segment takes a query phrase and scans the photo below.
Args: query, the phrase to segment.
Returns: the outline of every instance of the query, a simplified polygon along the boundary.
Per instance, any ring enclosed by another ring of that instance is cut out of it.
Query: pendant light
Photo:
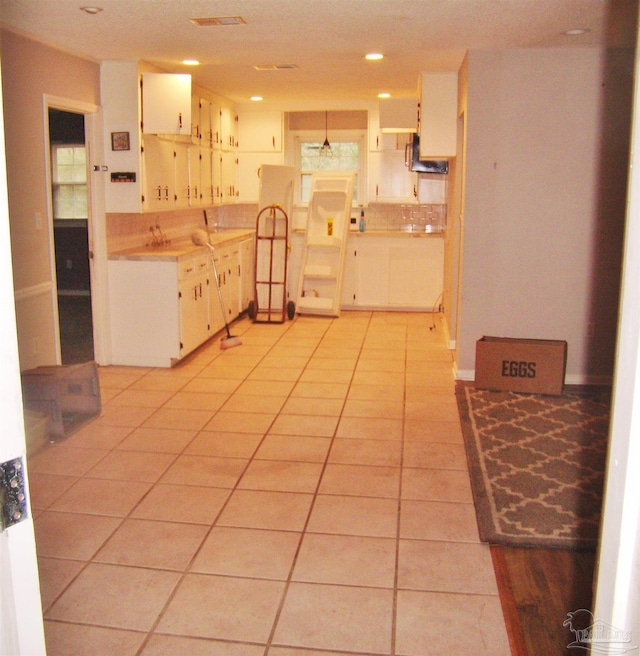
[[[331,147],[328,138],[328,111],[326,111],[325,114],[325,139],[322,148],[324,152],[327,152],[331,150]]]

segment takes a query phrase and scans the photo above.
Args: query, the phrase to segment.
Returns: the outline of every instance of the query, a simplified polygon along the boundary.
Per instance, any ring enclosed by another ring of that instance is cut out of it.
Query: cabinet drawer
[[[206,272],[208,267],[208,253],[202,253],[204,254],[194,256],[180,261],[178,263],[178,275],[179,281],[189,277]]]

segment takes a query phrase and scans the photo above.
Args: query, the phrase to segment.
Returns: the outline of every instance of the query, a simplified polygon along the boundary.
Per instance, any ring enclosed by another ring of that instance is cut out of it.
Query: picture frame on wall
[[[112,151],[126,151],[130,150],[130,132],[111,132]]]

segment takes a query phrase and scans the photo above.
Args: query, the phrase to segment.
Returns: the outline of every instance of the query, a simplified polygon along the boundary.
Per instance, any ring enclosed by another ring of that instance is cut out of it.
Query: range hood
[[[412,133],[416,132],[418,124],[418,103],[417,98],[389,98],[379,100],[379,108],[380,128],[383,133]]]

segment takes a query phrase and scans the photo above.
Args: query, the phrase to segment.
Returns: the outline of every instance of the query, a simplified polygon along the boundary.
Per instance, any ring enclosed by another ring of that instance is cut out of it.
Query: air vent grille
[[[290,70],[297,69],[297,66],[292,64],[264,64],[260,65],[255,65],[252,67],[256,70],[260,71],[281,70]]]
[[[189,20],[197,26],[204,27],[218,26],[239,25],[245,24],[245,22],[240,16],[229,16],[225,17],[215,17],[193,18]]]

